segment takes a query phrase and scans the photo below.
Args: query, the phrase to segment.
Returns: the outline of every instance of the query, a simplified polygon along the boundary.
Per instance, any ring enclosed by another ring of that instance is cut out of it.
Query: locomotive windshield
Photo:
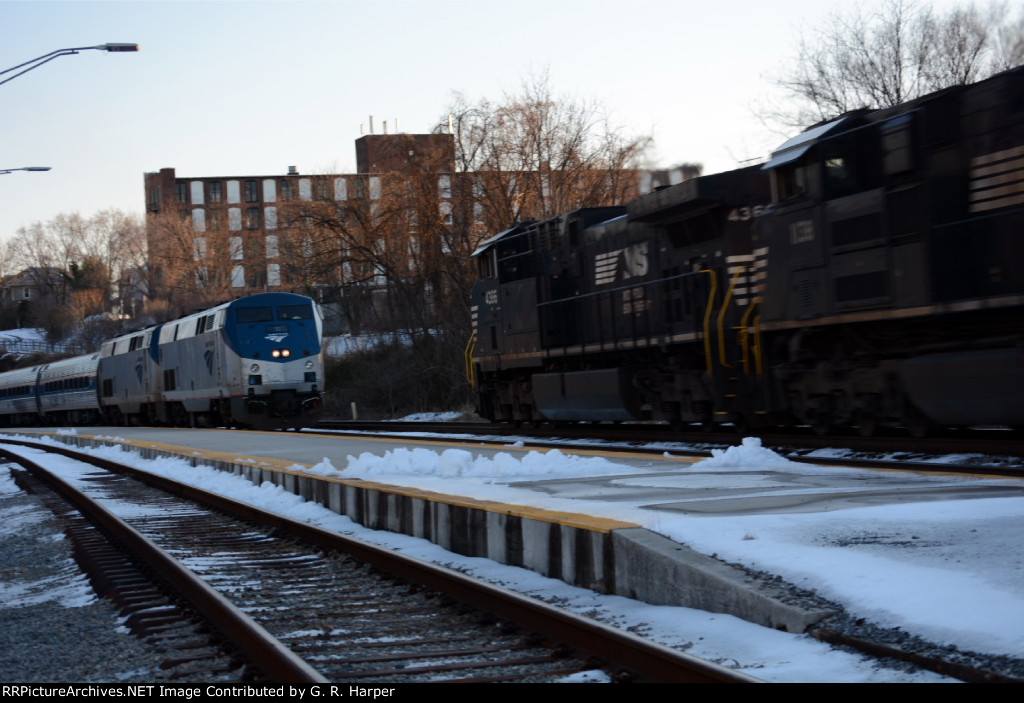
[[[278,320],[297,320],[312,319],[312,305],[308,304],[279,306],[277,308]]]
[[[256,306],[252,307],[238,307],[235,311],[237,322],[241,324],[262,322],[274,320],[273,313],[273,309],[269,306]]]

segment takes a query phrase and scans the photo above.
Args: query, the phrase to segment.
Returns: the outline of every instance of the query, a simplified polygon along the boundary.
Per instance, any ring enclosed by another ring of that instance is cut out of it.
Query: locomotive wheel
[[[811,423],[811,426],[817,436],[827,436],[835,432],[836,426],[831,417],[831,416],[822,414],[814,417]]]
[[[736,433],[745,434],[749,433],[752,428],[752,424],[747,416],[743,413],[732,413],[730,416],[730,421],[735,429]]]
[[[858,434],[862,437],[872,437],[878,432],[878,422],[874,415],[865,411],[861,411],[855,416],[854,420],[857,427]]]
[[[937,429],[937,425],[925,416],[914,406],[908,405],[904,415],[903,422],[904,426],[911,437],[919,439],[933,435]]]

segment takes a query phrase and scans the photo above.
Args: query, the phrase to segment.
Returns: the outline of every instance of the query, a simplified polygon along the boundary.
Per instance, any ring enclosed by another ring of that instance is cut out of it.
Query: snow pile
[[[546,452],[530,451],[519,458],[503,451],[491,457],[477,456],[463,449],[447,449],[440,453],[422,448],[387,450],[383,457],[365,452],[356,457],[349,455],[346,468],[337,474],[343,477],[353,478],[412,476],[426,476],[444,478],[480,478],[489,480],[505,480],[519,478],[563,478],[576,476],[617,475],[632,472],[628,468],[602,458],[567,455],[556,449]]]
[[[762,446],[761,439],[756,437],[745,437],[742,441],[742,445],[730,447],[724,450],[716,449],[711,449],[712,457],[694,465],[694,469],[737,469],[746,471],[755,470],[794,470],[805,471],[807,466],[786,459],[775,452]]]
[[[336,469],[328,458],[324,457],[322,461],[311,467],[307,467],[299,464],[295,464],[288,468],[291,469],[324,476],[339,476],[340,472]]]

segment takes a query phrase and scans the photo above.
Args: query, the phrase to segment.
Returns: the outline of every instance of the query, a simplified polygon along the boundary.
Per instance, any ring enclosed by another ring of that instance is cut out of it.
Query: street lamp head
[[[108,43],[101,45],[91,48],[93,48],[110,52],[135,52],[139,51],[139,47],[137,44],[127,43]]]
[[[51,167],[39,166],[32,166],[30,167],[6,168],[0,169],[0,175],[4,175],[13,173],[15,171],[47,171],[51,170]]]
[[[139,52],[139,45],[130,43],[109,43],[101,45],[60,49],[10,68],[0,71],[0,75],[18,71],[0,81],[0,86],[25,73],[49,62],[61,56],[76,55],[81,51],[90,50],[100,50],[110,52]]]

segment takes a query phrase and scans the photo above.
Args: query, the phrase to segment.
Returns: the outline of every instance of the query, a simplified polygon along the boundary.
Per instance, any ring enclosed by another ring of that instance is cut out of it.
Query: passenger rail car
[[[619,210],[582,210],[544,222],[519,224],[483,243],[475,254],[480,275],[472,299],[475,328],[474,366],[481,414],[491,419],[516,421],[661,419],[676,423],[730,421],[743,426],[807,423],[822,431],[851,425],[868,435],[883,425],[902,426],[919,435],[938,425],[1024,425],[1024,190],[1024,66],[972,85],[950,88],[892,108],[856,111],[811,129],[783,144],[763,166],[696,178],[636,200]]]
[[[104,342],[99,353],[0,374],[0,421],[10,426],[40,423],[79,424],[102,421],[116,424],[155,423],[198,426],[221,424],[270,428],[297,427],[309,423],[320,409],[323,384],[322,319],[318,307],[310,298],[286,293],[266,293],[242,298],[180,319]]]

